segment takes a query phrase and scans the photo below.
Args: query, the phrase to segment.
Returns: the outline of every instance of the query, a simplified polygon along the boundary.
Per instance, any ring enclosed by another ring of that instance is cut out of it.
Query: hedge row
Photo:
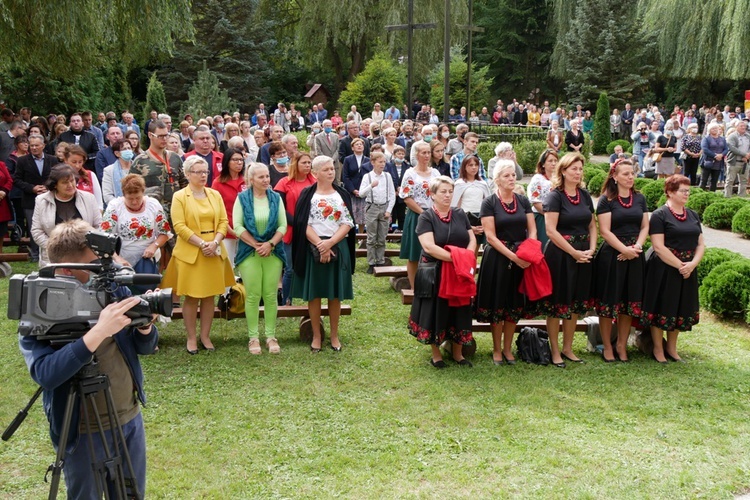
[[[715,266],[704,278],[699,290],[700,301],[702,306],[713,313],[725,318],[743,319],[750,324],[750,259],[732,256],[729,260]]]

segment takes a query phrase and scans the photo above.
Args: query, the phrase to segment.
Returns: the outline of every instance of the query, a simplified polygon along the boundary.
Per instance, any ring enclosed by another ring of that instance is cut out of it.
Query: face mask
[[[134,158],[134,154],[132,150],[123,150],[120,155],[122,159],[126,161],[130,161]]]
[[[424,141],[430,143],[432,139],[432,135],[428,134],[429,135],[425,135],[423,139]]]
[[[283,166],[289,163],[289,157],[283,157],[281,158],[276,159],[276,163],[279,165]]]
[[[672,136],[673,132],[673,131],[668,130],[664,132],[665,136],[670,137],[668,136]]]
[[[224,130],[225,126],[224,123],[219,123],[217,126],[218,129],[220,130]]]
[[[344,137],[347,135],[346,131],[341,130],[343,131],[339,132],[339,136],[343,138]]]
[[[444,132],[441,134],[442,138],[447,139],[450,137],[450,132]]]
[[[394,161],[395,163],[400,165],[401,164],[404,162],[404,159],[400,158],[394,158]]]
[[[332,128],[330,127],[325,127],[324,130],[325,133],[327,134],[332,132]]]
[[[319,128],[315,128],[312,130],[314,134],[316,134],[320,133],[320,129]]]

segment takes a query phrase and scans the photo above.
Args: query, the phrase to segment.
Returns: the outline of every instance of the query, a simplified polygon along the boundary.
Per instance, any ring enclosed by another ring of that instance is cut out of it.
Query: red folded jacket
[[[541,249],[541,241],[534,239],[526,239],[518,247],[516,254],[519,258],[532,264],[524,270],[524,274],[521,282],[519,286],[519,292],[526,295],[530,300],[535,301],[552,294],[552,283],[550,271]]]
[[[467,249],[446,245],[445,249],[451,253],[452,262],[442,262],[440,283],[438,294],[440,298],[447,299],[450,307],[459,307],[471,304],[471,298],[476,295],[476,284],[475,280],[476,258],[473,252]]]

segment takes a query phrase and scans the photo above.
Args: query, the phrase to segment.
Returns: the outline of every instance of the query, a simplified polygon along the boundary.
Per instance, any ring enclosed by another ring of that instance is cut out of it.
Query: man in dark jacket
[[[92,407],[81,408],[79,398],[74,409],[67,442],[60,442],[66,404],[72,377],[94,358],[98,361],[99,371],[109,378],[114,404],[134,470],[130,471],[127,462],[123,460],[123,471],[126,478],[132,478],[141,496],[145,493],[146,467],[146,447],[144,426],[139,404],[145,404],[142,369],[138,358],[138,354],[153,354],[159,334],[151,323],[139,328],[129,327],[130,319],[124,314],[141,301],[137,298],[130,297],[106,306],[101,312],[97,324],[79,338],[60,347],[31,335],[19,336],[19,344],[32,378],[43,388],[44,409],[50,424],[50,435],[55,448],[65,446],[63,469],[68,498],[90,498],[98,489],[87,442],[90,438],[98,461],[104,455],[101,437],[94,429],[81,430],[81,415],[87,411],[90,423],[96,416]],[[91,263],[98,257],[86,244],[86,234],[94,228],[78,218],[57,225],[48,239],[48,251],[51,262]],[[96,396],[98,414],[105,429],[105,438],[111,450],[122,457],[123,449],[114,449],[108,413],[101,394]],[[89,271],[65,269],[56,270],[59,280],[89,282]],[[124,297],[129,296],[129,290],[118,294]]]
[[[84,130],[84,123],[80,113],[73,113],[70,118],[70,126],[69,130],[61,134],[59,138],[59,142],[65,142],[69,144],[75,144],[80,146],[86,151],[88,158],[85,165],[86,169],[95,172],[95,159],[99,149],[98,143],[96,137],[90,132]]]

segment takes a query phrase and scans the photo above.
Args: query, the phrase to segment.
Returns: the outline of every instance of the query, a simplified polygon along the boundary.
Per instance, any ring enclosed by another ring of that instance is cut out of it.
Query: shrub
[[[718,193],[709,191],[702,191],[695,194],[691,194],[687,203],[687,207],[697,212],[701,218],[706,208],[716,201],[723,200],[723,196]]]
[[[642,191],[645,186],[653,182],[653,179],[645,178],[636,178],[634,182],[634,186],[636,190],[641,191]]]
[[[299,131],[293,132],[291,133],[297,138],[298,142],[298,150],[301,151],[309,152],[310,148],[307,144],[307,140],[309,133],[303,129]]]
[[[595,176],[601,173],[601,170],[597,168],[590,165],[586,165],[584,168],[584,174],[583,172],[584,182],[587,186],[588,185],[591,179]]]
[[[602,92],[598,99],[594,118],[593,137],[593,152],[596,154],[604,154],[607,149],[607,145],[611,142],[612,138],[610,128],[610,107],[606,92]]]
[[[547,148],[546,141],[526,141],[514,145],[514,150],[516,153],[516,158],[518,163],[522,168],[525,174],[531,174],[535,173],[536,165],[543,151]],[[495,145],[493,144],[493,150]]]
[[[714,229],[730,229],[732,226],[732,218],[740,209],[747,205],[747,200],[740,198],[730,198],[728,199],[720,200],[713,203],[705,209],[703,216],[703,221],[705,225]]]
[[[732,221],[732,232],[741,234],[745,237],[750,237],[750,204],[747,204],[742,208],[733,216]]]
[[[607,175],[602,172],[598,172],[587,184],[587,188],[590,194],[595,197],[600,195],[602,189],[607,176]]]
[[[666,194],[662,194],[658,201],[657,202],[657,208],[666,204],[667,200]]]
[[[659,207],[658,202],[664,192],[665,181],[662,179],[652,181],[640,190],[646,199],[648,211],[652,212]]]
[[[597,168],[599,170],[605,173],[608,173],[610,169],[610,166],[608,162],[598,162],[594,163],[587,163],[586,166]]]
[[[607,155],[613,155],[615,146],[620,145],[625,153],[632,153],[632,145],[629,141],[622,139],[618,139],[620,140],[615,140],[609,143],[606,148]]]
[[[741,254],[722,248],[707,248],[703,258],[698,266],[696,270],[698,279],[698,284],[701,285],[706,276],[717,266],[725,262],[743,258]]]
[[[396,63],[393,59],[387,56],[382,52],[377,52],[374,57],[367,62],[363,70],[351,81],[347,85],[345,89],[339,96],[339,103],[343,110],[356,105],[362,114],[369,114],[375,102],[392,103],[401,102],[405,85],[405,74],[403,68]]]
[[[489,161],[495,156],[494,149],[497,143],[487,141],[485,142],[479,142],[477,149],[477,154],[483,162],[486,169]]]
[[[715,314],[726,317],[746,317],[745,311],[750,300],[750,259],[742,258],[719,264],[706,276],[699,290],[701,305]]]

